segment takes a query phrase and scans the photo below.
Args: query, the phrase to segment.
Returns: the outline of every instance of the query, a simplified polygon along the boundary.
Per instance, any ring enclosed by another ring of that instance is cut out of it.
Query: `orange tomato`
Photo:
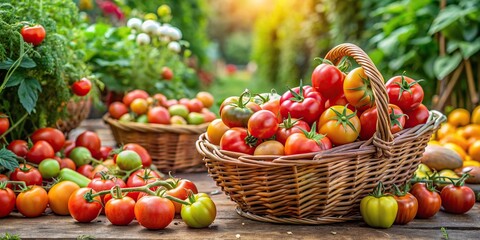
[[[26,217],[37,217],[43,214],[47,206],[48,202],[48,196],[46,190],[39,186],[34,185],[29,187],[32,187],[26,191],[21,192],[16,199],[16,206],[19,212]]]
[[[59,215],[69,215],[68,205],[68,201],[71,194],[76,190],[80,188],[76,183],[69,181],[62,181],[57,183],[50,189],[48,193],[48,197],[49,205],[53,212]]]
[[[255,148],[254,155],[284,155],[284,148],[283,144],[275,140],[270,140],[261,143]]]
[[[452,150],[456,152],[460,156],[462,160],[465,160],[467,155],[467,154],[464,149],[456,144],[452,143],[447,143],[443,145],[443,146]]]
[[[207,128],[206,137],[212,144],[219,145],[220,143],[220,141],[225,132],[230,129],[229,127],[225,125],[221,119],[216,119],[212,121]]]
[[[450,124],[456,127],[460,126],[464,126],[470,123],[470,113],[468,110],[461,108],[457,108],[448,114],[447,121]]]
[[[148,109],[148,103],[146,99],[140,98],[136,98],[138,99],[135,99],[131,102],[130,107],[133,112],[139,115],[141,115],[147,113]]]
[[[466,126],[463,129],[462,133],[461,133],[464,138],[468,139],[473,137],[480,138],[480,125],[478,124],[470,124]]]
[[[213,105],[214,101],[214,98],[212,94],[208,92],[202,91],[197,93],[196,98],[202,102],[204,107],[209,108]]]
[[[333,144],[338,145],[346,144],[353,142],[358,138],[361,128],[360,120],[356,114],[345,106],[336,105],[338,106],[333,106],[326,110],[320,117],[318,124],[319,128],[318,132],[325,135],[326,134]]]
[[[368,108],[373,106],[374,104],[373,90],[370,83],[370,80],[365,73],[363,67],[359,67],[354,69],[345,77],[344,82],[343,89],[344,87],[344,93],[347,100],[350,104],[357,108]]]
[[[463,150],[467,150],[469,145],[468,141],[460,135],[456,134],[449,134],[444,137],[439,141],[441,145],[448,143],[453,143],[463,148]]]
[[[480,140],[480,138],[474,137],[472,137],[467,140],[468,141],[468,145],[469,147],[475,142]]]
[[[469,155],[473,160],[480,161],[480,141],[475,141],[468,149],[468,153]]]
[[[443,123],[439,129],[438,128],[437,134],[437,138],[440,139],[441,139],[446,136],[450,134],[455,134],[456,128],[456,127],[448,123]]]
[[[471,119],[471,123],[476,124],[480,124],[480,106],[476,106],[472,112]]]
[[[443,144],[439,144],[441,143],[435,140],[432,140],[428,142],[428,145],[433,145],[440,146]]]

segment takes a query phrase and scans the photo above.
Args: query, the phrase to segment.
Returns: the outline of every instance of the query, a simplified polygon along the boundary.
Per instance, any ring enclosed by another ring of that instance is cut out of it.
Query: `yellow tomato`
[[[465,138],[467,139],[472,138],[480,138],[480,125],[478,124],[469,124],[463,128],[463,131],[458,134],[460,134]]]
[[[437,138],[440,139],[441,139],[447,135],[451,134],[455,134],[456,128],[456,127],[448,123],[445,123],[444,125],[443,123],[437,132]]]
[[[359,67],[354,69],[345,77],[343,86],[344,90],[344,94],[346,98],[349,103],[357,108],[370,107],[374,106],[373,90],[368,77],[365,73],[363,67]]]
[[[452,150],[459,154],[459,156],[460,156],[462,160],[466,160],[465,159],[467,155],[467,154],[464,149],[456,144],[452,143],[447,143],[443,145],[443,146]]]
[[[434,145],[441,146],[440,142],[439,142],[435,140],[432,140],[428,142],[428,145]]]
[[[475,107],[472,113],[471,118],[471,123],[476,124],[480,124],[480,106],[476,106],[478,107]]]
[[[71,194],[76,190],[80,188],[76,183],[69,181],[62,181],[57,183],[50,189],[48,193],[48,197],[49,205],[53,212],[59,215],[69,215],[68,205],[68,201]]]
[[[468,149],[468,153],[469,155],[473,160],[480,161],[480,141],[475,141]]]
[[[148,109],[148,103],[146,99],[138,98],[134,100],[133,100],[130,105],[131,110],[138,115],[141,115],[147,113]]]
[[[336,105],[331,107],[321,114],[319,121],[319,128],[318,132],[322,134],[327,135],[328,137],[334,145],[341,145],[353,142],[358,138],[361,128],[360,120],[356,114],[345,106]]]
[[[464,161],[463,163],[463,167],[473,166],[477,166],[480,167],[480,162],[478,161],[470,160],[472,161]]]
[[[447,122],[452,125],[456,127],[460,126],[464,126],[470,123],[470,113],[468,110],[461,108],[457,108],[448,114]]]
[[[467,150],[469,145],[468,141],[466,139],[459,135],[455,134],[449,134],[444,137],[439,141],[441,145],[448,143],[453,143],[461,147],[462,147],[463,150]]]

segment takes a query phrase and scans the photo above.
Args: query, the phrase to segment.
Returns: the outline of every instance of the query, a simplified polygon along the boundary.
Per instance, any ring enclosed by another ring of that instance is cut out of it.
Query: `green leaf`
[[[19,164],[17,160],[17,156],[11,151],[3,147],[4,148],[0,149],[0,167],[2,167],[8,170],[8,171],[12,171],[13,170],[19,166]]]
[[[427,36],[423,37],[419,37],[411,40],[410,43],[410,44],[415,45],[426,45],[432,42],[432,38],[430,36]]]
[[[451,54],[456,51],[459,47],[460,42],[457,40],[453,40],[453,39],[447,42],[447,48],[446,50],[447,54]]]
[[[42,91],[40,83],[35,79],[31,78],[28,78],[23,81],[22,81],[18,90],[18,95],[21,103],[25,110],[30,114],[35,108],[38,98],[38,93]]]
[[[405,64],[416,56],[416,51],[412,50],[405,54],[404,54],[397,58],[389,62],[389,68],[396,71],[397,70],[401,69]]]
[[[444,29],[461,18],[471,13],[476,11],[477,10],[473,8],[467,9],[461,9],[459,6],[455,5],[450,5],[440,12],[440,13],[434,20],[431,27],[428,33],[432,35]]]
[[[450,56],[450,55],[438,57],[435,61],[434,66],[434,72],[437,79],[442,79],[444,78],[455,70],[458,66],[462,60],[462,55],[458,52],[453,55]]]
[[[479,30],[478,25],[474,24],[468,24],[467,27],[462,28],[462,34],[465,40],[471,42],[469,41],[473,41],[478,35]]]
[[[130,63],[128,59],[120,59],[112,61],[108,61],[100,59],[96,59],[95,62],[96,63],[100,66],[103,67],[109,67],[114,66],[129,67],[130,65]]]
[[[0,69],[6,70],[10,69],[10,68],[14,63],[14,61],[12,59],[8,58],[5,61],[1,62],[0,63]]]
[[[37,66],[35,62],[30,58],[26,56],[24,56],[21,63],[20,62],[20,67],[23,68],[27,69],[29,68],[33,68]]]
[[[480,38],[478,38],[473,42],[461,42],[459,43],[460,51],[461,52],[464,59],[467,59],[476,54],[480,49]]]
[[[14,72],[8,80],[6,87],[11,87],[19,85],[21,82],[25,80],[24,75],[18,72]]]

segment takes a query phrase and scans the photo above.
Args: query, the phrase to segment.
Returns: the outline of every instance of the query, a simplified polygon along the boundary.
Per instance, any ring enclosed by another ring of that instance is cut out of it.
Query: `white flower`
[[[156,34],[159,36],[165,36],[169,33],[169,29],[170,27],[163,25],[159,27],[158,26]]]
[[[140,29],[142,25],[142,20],[138,18],[132,18],[128,20],[127,25],[129,28],[136,29]]]
[[[137,36],[136,40],[137,44],[141,45],[145,45],[150,43],[150,39],[151,40],[149,35],[145,33],[141,33],[138,35]]]
[[[146,20],[142,25],[141,27],[143,32],[150,34],[152,34],[156,33],[159,26],[158,22],[157,22],[153,20]]]
[[[173,41],[168,44],[168,49],[175,52],[179,53],[181,51],[181,47],[179,43],[175,41]]]
[[[172,39],[173,40],[180,40],[182,37],[182,33],[179,28],[174,27],[170,27],[168,30],[168,37],[169,35]]]

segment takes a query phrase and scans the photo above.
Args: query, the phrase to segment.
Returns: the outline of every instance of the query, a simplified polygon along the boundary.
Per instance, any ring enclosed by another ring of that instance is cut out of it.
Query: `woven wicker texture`
[[[201,134],[205,132],[208,125],[208,123],[200,125],[173,125],[149,124],[130,122],[120,122],[111,118],[107,114],[103,118],[106,123],[110,126],[115,139],[118,144],[136,143],[146,148],[152,158],[153,163],[161,172],[198,172],[207,171],[201,157],[195,148],[195,144]]]
[[[366,54],[354,44],[343,44],[334,48],[325,57],[336,63],[342,56],[351,56],[363,67],[373,87],[378,113],[377,132],[370,140],[351,143],[318,153],[284,156],[255,156],[220,150],[218,146],[210,144],[203,134],[197,142],[197,149],[203,157],[211,176],[227,195],[238,204],[237,211],[241,216],[260,221],[288,224],[326,224],[356,219],[359,215],[359,201],[372,191],[379,180],[387,186],[405,183],[413,174],[419,163],[425,148],[433,132],[446,118],[440,113],[433,110],[427,123],[400,132],[395,135],[391,135],[389,118],[387,114],[388,98],[385,88],[383,78]]]
[[[78,127],[81,123],[81,122],[87,118],[90,112],[91,104],[91,100],[89,98],[76,101],[72,100],[67,103],[67,111],[68,115],[67,118],[58,120],[56,124],[56,128],[67,134],[72,130]]]

